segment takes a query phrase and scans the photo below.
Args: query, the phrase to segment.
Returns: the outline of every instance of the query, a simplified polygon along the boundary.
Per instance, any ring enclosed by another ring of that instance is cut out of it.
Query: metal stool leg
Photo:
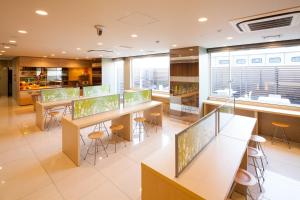
[[[256,178],[257,176],[259,187],[261,193],[262,191],[261,185],[260,181],[257,169],[258,168],[255,158],[252,157],[252,160],[255,168]]]
[[[259,148],[262,152],[264,156],[264,158],[267,164],[269,164],[268,161],[267,157],[260,143],[258,143],[258,150]]]
[[[282,128],[282,132],[284,137],[284,141],[288,144],[289,150],[291,148],[290,143],[285,132],[285,130],[286,129]]]

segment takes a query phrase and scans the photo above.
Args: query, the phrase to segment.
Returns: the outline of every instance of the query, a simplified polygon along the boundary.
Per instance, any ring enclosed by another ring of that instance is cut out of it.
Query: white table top
[[[238,116],[234,116],[234,118],[229,122],[227,127],[205,148],[179,176],[178,178],[175,178],[175,153],[174,142],[153,154],[149,158],[142,162],[142,164],[155,170],[161,177],[169,180],[171,184],[174,184],[174,187],[179,187],[183,188],[187,191],[205,199],[216,200],[226,199],[234,179],[236,173],[241,163],[248,144],[247,138],[250,138],[255,124],[255,119],[247,117]],[[243,121],[244,128],[240,125],[240,121]]]
[[[63,119],[68,121],[73,124],[79,128],[82,128],[90,126],[102,121],[106,121],[118,118],[119,117],[124,115],[141,111],[146,110],[150,108],[162,105],[162,103],[157,101],[148,101],[150,102],[143,103],[128,107],[124,108],[121,108],[117,110],[105,112],[74,120],[72,120],[70,116],[67,116],[63,117]]]
[[[244,104],[240,104],[236,103],[235,106],[238,109],[248,110],[252,111],[268,113],[275,114],[290,116],[295,117],[300,117],[300,110],[296,110],[277,108],[269,107],[253,105]],[[222,105],[226,102],[210,100],[206,100],[202,102],[205,104],[214,105],[220,106],[218,105]]]

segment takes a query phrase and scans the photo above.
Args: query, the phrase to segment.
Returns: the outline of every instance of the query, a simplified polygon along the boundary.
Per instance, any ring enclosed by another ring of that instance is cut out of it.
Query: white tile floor
[[[88,200],[96,199],[115,200],[140,200],[140,162],[155,151],[167,144],[174,138],[174,134],[188,125],[166,117],[164,117],[163,128],[156,133],[152,129],[150,136],[140,143],[137,138],[132,142],[127,142],[125,148],[123,142],[118,145],[117,153],[114,153],[114,149],[112,145],[108,148],[108,158],[102,151],[97,157],[97,163],[95,167],[93,164],[93,156],[88,156],[87,160],[82,162],[81,167],[77,167],[61,151],[61,127],[52,128],[49,132],[41,132],[35,125],[35,116],[31,106],[19,107],[10,99],[0,97],[0,200],[26,199],[31,200],[81,199]],[[270,162],[266,174],[266,180],[264,184],[264,192],[257,198],[268,200],[295,200],[299,199],[300,189],[300,147],[295,144],[290,151],[284,144],[278,144],[272,145],[268,143],[264,146]],[[86,136],[91,130],[91,128],[81,130],[87,142]],[[243,199],[240,195],[234,194],[232,199]],[[250,190],[257,194],[258,189],[255,187]],[[84,155],[87,147],[84,147],[81,154]]]

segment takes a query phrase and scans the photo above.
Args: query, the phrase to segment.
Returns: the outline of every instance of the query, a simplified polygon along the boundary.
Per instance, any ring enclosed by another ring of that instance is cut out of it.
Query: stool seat
[[[88,135],[88,138],[91,139],[99,139],[103,137],[104,136],[104,132],[102,131],[95,131],[97,132],[93,132]]]
[[[49,114],[51,116],[55,116],[59,114],[59,112],[57,111],[50,111]]]
[[[110,128],[112,132],[114,132],[122,130],[124,127],[124,126],[120,124],[121,125],[111,125]]]
[[[276,122],[272,122],[272,125],[277,126],[275,127],[288,128],[290,125],[284,123]]]
[[[146,118],[142,117],[137,117],[133,119],[137,122],[141,122],[141,123],[146,121]]]
[[[149,114],[154,117],[157,117],[161,115],[160,113],[156,112]]]
[[[253,186],[257,184],[257,180],[252,174],[247,171],[243,169],[239,169],[235,177],[235,182],[241,185],[246,186]]]
[[[260,143],[265,143],[266,141],[266,139],[265,138],[258,135],[252,135],[251,137],[251,141],[257,142]]]
[[[256,148],[250,147],[249,146],[247,150],[248,156],[258,158],[264,157],[263,153],[258,149]]]

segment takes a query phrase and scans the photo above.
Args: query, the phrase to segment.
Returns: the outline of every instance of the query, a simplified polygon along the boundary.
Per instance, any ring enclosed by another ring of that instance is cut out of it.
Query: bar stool
[[[48,110],[47,112],[46,110],[45,123],[46,125],[47,124],[47,128],[48,132],[50,129],[51,122],[53,127],[54,123],[57,123],[58,127],[60,125],[59,122],[58,118],[57,116],[61,113],[58,111],[54,111]],[[47,117],[50,117],[50,120],[49,118],[48,125],[47,123],[46,120],[47,122]]]
[[[134,120],[136,123],[134,130],[134,134],[136,129],[138,130],[139,137],[139,141],[140,141],[141,135],[144,129],[144,133],[145,132],[147,136],[149,136],[148,134],[145,126],[146,118],[142,117],[138,117],[134,118]]]
[[[291,148],[290,143],[287,136],[285,132],[285,128],[288,128],[290,125],[278,122],[272,122],[272,124],[275,128],[275,129],[272,136],[272,145],[274,141],[274,139],[278,139],[282,140],[282,141],[287,143],[289,147],[289,149]],[[278,129],[282,130],[281,132],[283,137],[281,138],[276,137],[277,135]]]
[[[124,140],[123,139],[120,135],[119,136],[121,130],[125,129],[124,128],[124,126],[120,124],[119,125],[115,124],[111,126],[110,125],[110,129],[112,134],[112,139],[114,143],[115,147],[115,154],[116,152],[117,140],[120,139]],[[124,145],[126,148],[126,143],[124,142],[125,145]],[[107,148],[109,143],[108,143],[106,148]]]
[[[263,154],[265,160],[268,165],[268,160],[266,155],[263,149],[261,144],[266,142],[266,139],[264,137],[257,135],[252,135],[250,140],[255,143],[255,147],[260,150]]]
[[[65,105],[63,113],[63,115],[64,117],[67,113],[72,114],[72,107],[71,103],[66,105]]]
[[[150,125],[151,123],[155,128],[157,134],[157,129],[159,125],[159,118],[161,115],[161,113],[157,112],[152,112],[154,113],[150,113],[151,119]]]
[[[263,183],[264,181],[264,172],[265,170],[262,158],[264,157],[263,153],[258,149],[252,147],[248,147],[247,152],[248,155],[251,159],[253,163],[254,164],[248,164],[254,167],[257,180],[258,180],[259,188],[260,188],[260,192],[262,192],[262,187],[261,178]],[[258,161],[259,160],[260,160],[262,167],[262,168],[259,166]],[[260,173],[259,175],[258,173],[258,169]]]
[[[243,169],[239,169],[236,174],[234,183],[231,189],[229,194],[231,198],[231,196],[232,194],[237,183],[238,184],[247,187],[247,193],[246,195],[250,197],[253,200],[255,200],[254,199],[249,189],[249,186],[253,186],[257,184],[258,181],[257,180],[252,174],[247,171]]]
[[[105,122],[100,122],[100,123],[95,125],[94,130],[95,131],[97,131],[97,129],[100,131],[104,130],[106,133],[108,137],[109,135],[109,133],[105,124]]]
[[[106,151],[105,146],[103,144],[102,140],[104,137],[104,133],[101,131],[95,131],[97,132],[93,132],[88,135],[88,138],[92,140],[88,148],[85,156],[84,159],[85,160],[87,156],[87,154],[91,154],[89,152],[93,142],[94,142],[94,154],[91,155],[94,155],[94,166],[96,163],[96,159],[98,151],[99,141],[101,146],[102,146],[105,153],[108,158],[108,155]],[[98,145],[97,143],[98,141]]]

